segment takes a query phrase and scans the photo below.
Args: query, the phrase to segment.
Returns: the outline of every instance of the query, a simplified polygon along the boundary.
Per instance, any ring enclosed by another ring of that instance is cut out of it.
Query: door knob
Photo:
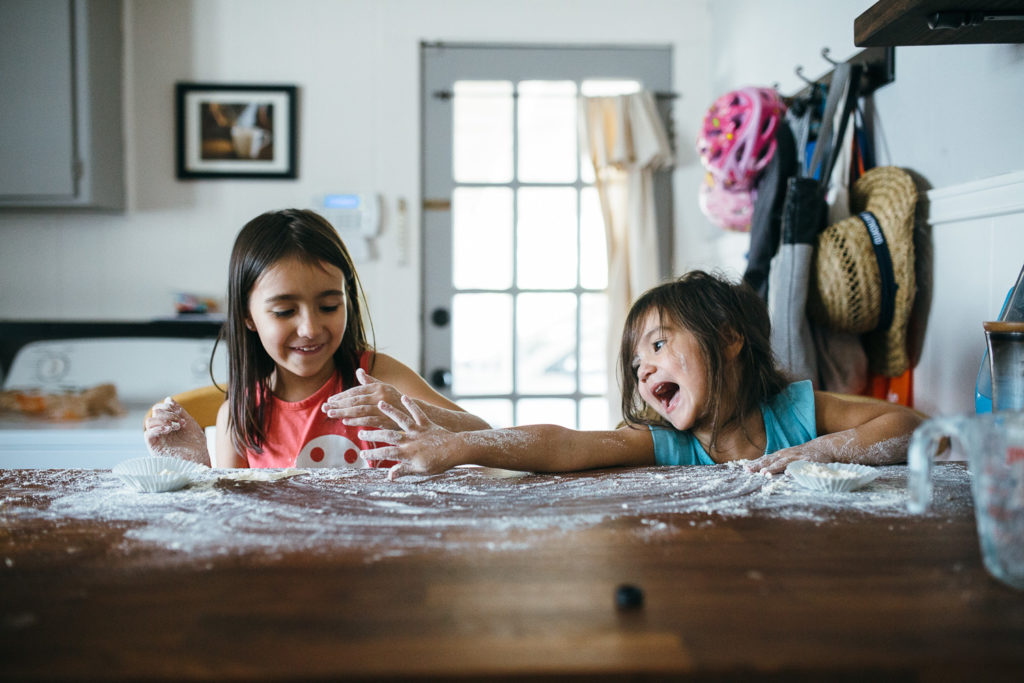
[[[441,368],[436,368],[430,374],[430,383],[436,388],[446,388],[451,386],[452,380],[452,375],[449,370]]]
[[[431,322],[438,327],[445,327],[450,321],[450,314],[447,309],[439,307],[434,309],[431,313]]]

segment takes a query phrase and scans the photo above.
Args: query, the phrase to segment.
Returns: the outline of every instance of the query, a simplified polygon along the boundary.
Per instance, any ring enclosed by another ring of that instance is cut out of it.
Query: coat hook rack
[[[852,65],[859,64],[863,69],[859,91],[862,97],[870,94],[879,88],[895,80],[894,47],[869,47],[853,55],[846,62]],[[812,80],[803,75],[803,65],[797,65],[794,70],[795,74],[808,85],[784,100],[790,101],[797,99],[805,99],[811,96],[815,88],[822,86],[826,88],[830,85],[834,67],[818,79]],[[843,63],[832,59],[829,48],[824,46],[821,50],[821,56],[833,67]]]

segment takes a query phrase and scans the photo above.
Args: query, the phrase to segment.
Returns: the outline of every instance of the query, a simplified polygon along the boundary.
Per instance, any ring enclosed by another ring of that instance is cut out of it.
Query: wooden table
[[[1024,667],[1024,595],[992,579],[981,565],[966,471],[953,463],[938,468],[935,511],[919,517],[902,512],[906,468],[889,466],[868,488],[844,495],[803,492],[788,476],[766,480],[733,467],[625,469],[567,475],[500,476],[500,472],[460,469],[437,477],[386,482],[381,471],[320,470],[275,480],[249,481],[216,469],[184,492],[144,494],[132,492],[107,470],[0,470],[0,679],[474,679],[481,678],[751,680],[1020,680]],[[616,607],[616,588],[624,583],[643,589],[644,604],[631,610]]]

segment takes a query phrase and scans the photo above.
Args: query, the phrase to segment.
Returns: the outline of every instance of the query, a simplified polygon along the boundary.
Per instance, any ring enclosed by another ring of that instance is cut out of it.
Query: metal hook
[[[826,46],[821,49],[821,56],[829,63],[834,66],[838,66],[841,62],[835,60],[830,57],[830,48]]]
[[[815,85],[814,81],[810,80],[803,75],[803,69],[802,65],[797,65],[794,70],[796,76],[802,80],[806,83],[811,86]]]

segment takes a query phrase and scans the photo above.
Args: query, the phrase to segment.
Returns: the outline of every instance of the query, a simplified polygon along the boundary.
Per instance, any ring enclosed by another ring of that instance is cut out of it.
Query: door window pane
[[[453,297],[452,310],[452,328],[453,390],[456,394],[469,395],[482,395],[508,393],[512,391],[512,305],[511,296],[506,294],[457,294]]]
[[[518,212],[517,231],[518,243],[516,249],[518,286],[525,289],[559,289],[574,288],[577,280],[577,209],[576,190],[572,187],[558,188],[523,188],[518,191]]]
[[[453,231],[453,286],[458,289],[508,289],[512,284],[513,210],[512,189],[503,187],[484,188],[474,187],[460,187],[453,191],[452,211]]]
[[[610,353],[617,353],[617,349],[607,350],[607,298],[605,294],[582,294],[580,298],[580,363],[581,369],[580,376],[581,392],[589,394],[604,394],[608,391],[607,362]]]
[[[579,429],[584,430],[606,430],[613,429],[618,425],[614,424],[609,424],[609,411],[608,400],[604,397],[598,398],[585,398],[580,401],[580,406]]]
[[[513,426],[514,422],[512,401],[508,399],[461,399],[458,404],[465,410],[477,416],[488,422],[494,428],[503,428]]]
[[[517,389],[520,394],[547,394],[570,393],[576,391],[576,297],[570,293],[520,294],[517,303]]]
[[[576,415],[575,402],[571,399],[553,399],[520,399],[517,404],[517,424],[523,425],[528,424],[555,424],[572,429],[576,429]]]
[[[571,183],[577,179],[577,115],[576,83],[569,81],[523,81],[519,83],[518,98],[518,176],[521,182],[546,183],[550,182]]]
[[[484,183],[489,182],[510,182],[513,177],[513,87],[511,81],[458,81],[454,83],[453,122],[453,175],[456,182]]]
[[[587,289],[606,289],[608,277],[607,264],[607,239],[598,194],[595,188],[589,187],[581,190],[580,253],[580,272],[581,286]]]

